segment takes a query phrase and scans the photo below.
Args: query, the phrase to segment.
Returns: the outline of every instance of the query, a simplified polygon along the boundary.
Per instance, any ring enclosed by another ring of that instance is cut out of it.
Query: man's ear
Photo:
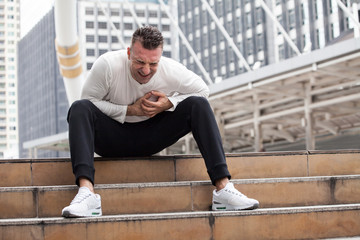
[[[128,59],[130,60],[130,47],[128,47],[127,50]]]

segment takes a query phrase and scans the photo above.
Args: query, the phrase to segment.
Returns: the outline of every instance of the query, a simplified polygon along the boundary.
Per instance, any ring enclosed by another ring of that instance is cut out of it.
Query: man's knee
[[[186,99],[190,104],[190,105],[194,106],[205,107],[210,107],[210,105],[207,99],[203,97],[197,96],[191,96]]]
[[[73,102],[68,112],[67,119],[68,123],[72,117],[74,117],[82,115],[87,112],[91,109],[91,105],[92,105],[91,101],[90,101],[86,99],[80,99],[82,100],[78,100],[74,102]]]

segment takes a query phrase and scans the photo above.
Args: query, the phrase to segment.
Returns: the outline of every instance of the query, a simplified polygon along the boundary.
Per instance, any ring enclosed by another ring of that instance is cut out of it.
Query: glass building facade
[[[268,65],[297,55],[282,33],[262,7],[259,1],[241,0],[207,0],[211,8],[217,16],[220,22],[224,27],[250,67],[257,63],[263,65]],[[350,32],[354,25],[349,16],[344,13],[337,4],[335,0],[262,0],[266,5],[283,28],[293,43],[301,53],[311,50],[322,48]],[[200,0],[178,0],[178,13],[179,25],[213,81],[221,81],[247,71],[242,63],[231,48],[229,44]],[[184,45],[180,44],[180,58],[183,64],[201,75],[200,71],[191,55]],[[350,9],[354,3],[359,3],[359,0],[347,0],[343,3]]]
[[[62,77],[59,72],[59,68],[57,60],[54,42],[55,38],[54,9],[52,9],[30,32],[22,38],[18,45],[19,57],[18,85],[19,97],[19,141],[20,157],[28,157],[28,150],[23,148],[23,143],[32,140],[49,136],[67,131],[67,124],[66,117],[69,106]],[[56,157],[67,156],[70,154],[60,152],[44,150],[38,150],[37,157],[41,158],[46,157]]]
[[[19,15],[19,0],[1,0],[0,3],[0,158],[14,158],[18,157],[18,112],[17,108],[18,104],[17,99],[17,42],[20,38]]]

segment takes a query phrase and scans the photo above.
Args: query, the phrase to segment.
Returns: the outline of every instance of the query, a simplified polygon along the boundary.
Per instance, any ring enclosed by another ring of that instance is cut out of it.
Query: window
[[[86,35],[86,42],[94,42],[95,41],[94,36],[95,35]]]
[[[260,7],[256,9],[256,21],[257,25],[261,24],[262,22],[262,10]]]
[[[295,23],[296,25],[295,20],[295,13],[294,9],[290,9],[289,12],[289,19],[290,29],[296,28],[295,27]]]
[[[136,13],[137,16],[140,17],[145,17],[145,12],[142,10],[137,10]]]
[[[98,28],[101,29],[107,29],[107,23],[105,22],[98,22]]]
[[[95,50],[93,49],[87,49],[86,51],[86,55],[89,56],[95,56]]]
[[[87,66],[87,70],[90,70],[91,68],[93,63],[89,63],[88,61]]]
[[[149,13],[149,17],[157,17],[157,12],[155,11],[150,11]]]
[[[94,15],[94,12],[92,8],[86,8],[85,13],[87,15]]]
[[[133,24],[131,23],[125,23],[125,27],[124,25],[125,29],[126,30],[132,30],[132,28]]]
[[[99,56],[107,52],[107,49],[99,49]]]
[[[94,22],[86,22],[86,28],[89,29],[93,29],[94,27]]]
[[[170,31],[170,25],[162,25],[162,30],[165,31]]]
[[[132,16],[130,11],[126,11],[128,10],[124,11],[124,16],[127,17],[131,17]]]
[[[251,21],[251,13],[249,12],[247,13],[246,14],[246,25],[247,29],[251,28],[251,24],[252,26]]]
[[[114,43],[118,43],[119,41],[117,36],[112,36],[111,38],[111,42]]]
[[[99,36],[98,39],[99,42],[106,43],[107,41],[107,36]]]
[[[120,15],[118,10],[114,9],[111,9],[111,14],[110,12],[111,16],[119,16]]]

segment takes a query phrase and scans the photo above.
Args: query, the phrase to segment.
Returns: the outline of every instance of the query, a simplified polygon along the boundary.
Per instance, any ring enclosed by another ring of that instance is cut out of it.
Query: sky
[[[21,37],[25,36],[36,24],[42,17],[48,13],[54,4],[54,0],[20,0],[20,19]]]

